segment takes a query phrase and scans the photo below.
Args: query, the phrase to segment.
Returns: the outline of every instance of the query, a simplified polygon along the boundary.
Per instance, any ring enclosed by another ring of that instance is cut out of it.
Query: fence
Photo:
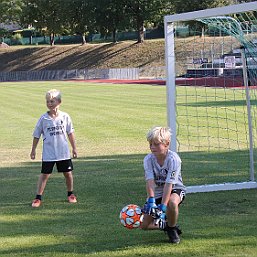
[[[135,68],[127,68],[95,69],[85,69],[63,70],[50,70],[30,71],[0,72],[0,82],[11,81],[30,81],[53,80],[63,80],[82,79],[86,80],[95,79],[119,79],[136,80],[145,78],[154,79],[165,79],[165,67],[152,67],[147,69]]]
[[[33,30],[30,31],[26,30],[20,30],[19,33],[16,33],[16,38],[14,34],[13,37],[5,37],[7,38],[2,37],[0,41],[1,41],[9,45],[35,45],[50,44],[50,36],[41,36],[35,35],[38,33]],[[65,36],[59,35],[54,37],[55,44],[78,44],[82,43],[82,39],[81,35],[75,35]],[[164,32],[162,26],[154,29],[146,29],[144,32],[144,38],[149,39],[164,38]],[[86,42],[106,42],[113,41],[112,34],[108,35],[103,35],[99,33],[97,34],[89,34],[86,38]],[[137,40],[138,36],[138,31],[132,31],[128,32],[116,32],[116,40],[120,41],[129,40]]]

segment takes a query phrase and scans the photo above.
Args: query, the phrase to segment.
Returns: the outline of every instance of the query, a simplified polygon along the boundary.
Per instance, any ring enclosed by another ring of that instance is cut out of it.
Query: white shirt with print
[[[57,161],[69,159],[71,158],[69,146],[68,139],[67,135],[74,132],[74,130],[70,116],[67,113],[59,111],[58,116],[54,118],[50,117],[48,113],[43,114],[38,121],[35,128],[33,135],[36,138],[40,138],[42,134],[43,143],[43,147],[42,160],[45,161]]]
[[[161,198],[163,195],[163,190],[165,183],[172,183],[173,185],[172,189],[180,189],[185,190],[185,185],[184,187],[183,182],[181,174],[181,160],[177,153],[174,152],[170,150],[168,150],[168,152],[164,162],[163,166],[159,165],[156,158],[154,154],[151,153],[147,155],[144,159],[144,163],[145,179],[146,181],[152,179],[154,179],[155,185],[155,198]]]

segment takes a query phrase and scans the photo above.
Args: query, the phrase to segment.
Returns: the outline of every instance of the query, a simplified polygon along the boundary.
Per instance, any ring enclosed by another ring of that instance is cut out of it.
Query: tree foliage
[[[1,0],[0,3],[0,22],[5,23],[15,22],[19,22],[22,11],[23,5],[24,5],[24,1],[22,0]]]
[[[113,41],[116,42],[116,31],[133,30],[138,30],[138,42],[143,42],[144,38],[144,28],[149,24],[159,25],[163,23],[163,16],[167,14],[186,12],[226,5],[234,4],[236,0],[200,0],[196,1],[188,0],[11,0],[1,0],[0,5],[0,22],[17,21],[23,25],[27,25],[31,24],[38,29],[42,30],[45,34],[50,36],[50,42],[54,45],[54,35],[59,34],[80,34],[82,38],[82,44],[86,43],[86,36],[90,33],[94,33],[98,32],[104,35],[112,34]]]
[[[71,0],[69,1],[63,1],[63,9],[64,9],[61,16],[62,22],[62,23],[66,29],[67,33],[73,34],[77,34],[81,35],[82,44],[86,44],[86,35],[87,35],[91,32],[95,32],[95,17],[94,12],[95,8],[92,1]]]
[[[173,0],[173,2],[176,13],[188,12],[192,11],[201,10],[209,8],[211,8],[223,6],[230,5],[235,3],[235,0],[200,0],[196,1],[188,0]]]
[[[21,18],[22,24],[32,24],[45,33],[50,36],[50,44],[53,45],[54,43],[54,35],[63,33],[63,24],[62,15],[67,11],[63,7],[63,1],[59,0],[24,0],[25,4]]]
[[[137,28],[138,34],[138,41],[139,43],[143,42],[144,38],[144,26],[147,22],[151,22],[156,23],[157,21],[160,22],[160,17],[162,17],[165,12],[166,9],[167,11],[168,6],[171,6],[170,1],[164,0],[150,0],[152,1],[144,0],[127,0],[126,3],[126,12],[132,17],[131,21],[133,25]]]

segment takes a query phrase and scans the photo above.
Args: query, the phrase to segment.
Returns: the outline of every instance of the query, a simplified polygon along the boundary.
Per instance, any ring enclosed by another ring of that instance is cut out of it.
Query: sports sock
[[[68,191],[68,197],[73,194],[73,191]]]
[[[36,195],[36,196],[35,200],[36,199],[42,200],[42,195]]]

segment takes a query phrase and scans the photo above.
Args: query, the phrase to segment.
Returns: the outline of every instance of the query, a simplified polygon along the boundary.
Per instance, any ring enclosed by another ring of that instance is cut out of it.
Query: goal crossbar
[[[215,16],[226,15],[233,13],[246,12],[256,9],[257,1],[246,3],[245,3],[227,6],[214,8],[190,12],[183,13],[179,14],[167,15],[164,18],[164,22],[167,23],[177,21],[175,22],[182,21],[186,21],[209,17]]]

